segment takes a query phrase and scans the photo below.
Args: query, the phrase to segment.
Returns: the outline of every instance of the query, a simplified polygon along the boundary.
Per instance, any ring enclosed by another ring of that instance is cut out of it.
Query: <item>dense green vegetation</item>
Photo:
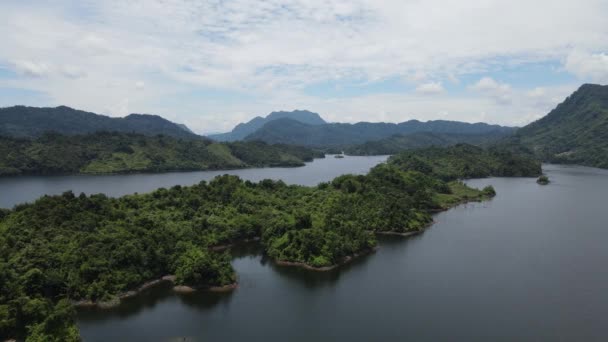
[[[4,137],[0,137],[0,175],[72,173],[113,173],[136,172],[156,172],[178,170],[201,170],[272,166],[300,166],[316,157],[323,157],[322,153],[306,148],[282,145],[269,145],[259,142],[214,143],[208,140],[198,139],[179,139],[166,136],[149,136],[133,134],[99,132],[94,134],[70,136],[48,133],[34,140]]]
[[[465,144],[457,144],[457,145],[445,148],[434,147],[412,151],[407,151],[394,156],[389,159],[389,163],[404,169],[414,170],[428,174],[434,175],[445,181],[470,178],[480,178],[492,176],[513,177],[531,177],[540,175],[542,171],[540,162],[530,157],[513,153],[507,150],[495,147],[487,149]]]
[[[355,124],[335,123],[320,125],[311,125],[287,118],[283,118],[269,122],[245,138],[245,140],[257,140],[269,143],[280,143],[304,146],[323,147],[346,147],[365,143],[371,141],[385,139],[397,134],[404,135],[421,132],[444,134],[475,135],[485,134],[490,135],[495,135],[499,138],[514,132],[515,128],[479,123],[472,124],[461,122],[440,120],[423,122],[413,120],[397,124],[389,123],[378,123],[360,122]]]
[[[259,129],[267,123],[274,120],[285,118],[296,120],[296,121],[311,125],[321,125],[326,123],[320,116],[319,114],[304,110],[295,110],[290,112],[283,111],[273,112],[263,118],[263,117],[258,116],[247,122],[238,124],[231,132],[219,134],[209,135],[209,138],[218,141],[233,141],[242,140]]]
[[[542,175],[537,179],[537,183],[541,185],[546,185],[550,183],[549,179],[546,175]]]
[[[15,137],[37,137],[47,132],[53,132],[68,135],[86,134],[101,131],[108,131],[149,135],[157,135],[161,134],[178,138],[191,139],[200,139],[201,137],[191,132],[186,126],[174,123],[156,115],[140,114],[132,114],[122,118],[113,118],[106,116],[74,109],[64,106],[52,108],[43,108],[19,106],[0,108],[0,135]]]
[[[608,86],[585,84],[571,95],[546,116],[535,122],[518,130],[517,134],[504,143],[511,147],[519,145],[529,148],[540,160],[556,163],[573,163],[604,168],[608,168]]]
[[[58,196],[45,196],[30,204],[19,205],[11,210],[0,211],[0,337],[26,337],[32,341],[75,341],[78,336],[70,301],[120,302],[120,295],[150,280],[173,273],[176,277],[176,283],[201,288],[227,285],[236,281],[228,253],[216,253],[212,247],[258,237],[266,254],[274,260],[305,264],[311,267],[323,267],[339,264],[351,256],[372,249],[377,244],[373,232],[393,232],[404,233],[420,231],[432,222],[431,213],[467,201],[488,198],[496,195],[492,186],[477,191],[454,179],[490,175],[519,175],[532,170],[527,159],[489,152],[473,146],[459,145],[445,149],[434,148],[400,154],[375,167],[366,175],[345,175],[315,187],[289,186],[280,181],[264,180],[256,184],[227,175],[189,187],[161,188],[151,193],[112,198],[100,194],[88,196],[67,192]]]
[[[369,141],[363,144],[351,146],[344,148],[345,153],[351,155],[392,155],[403,151],[434,146],[439,147],[451,146],[460,143],[466,143],[479,146],[485,146],[498,141],[498,140],[511,135],[511,132],[496,131],[491,133],[475,134],[434,133],[428,132],[419,132],[402,135],[396,135],[383,139],[375,141]]]

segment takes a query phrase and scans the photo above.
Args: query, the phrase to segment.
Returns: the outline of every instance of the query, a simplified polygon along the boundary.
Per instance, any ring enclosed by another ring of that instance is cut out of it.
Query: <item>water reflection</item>
[[[84,341],[166,341],[183,337],[205,341],[314,341],[337,340],[360,341],[486,341],[490,340],[511,341],[604,341],[606,336],[604,317],[608,316],[608,275],[605,271],[608,212],[605,199],[608,188],[608,172],[594,169],[550,166],[545,170],[553,183],[543,187],[537,185],[534,178],[493,178],[469,181],[475,187],[494,186],[499,194],[492,201],[461,206],[435,216],[436,224],[421,234],[406,238],[395,236],[379,236],[379,251],[333,271],[320,273],[276,265],[261,254],[260,245],[252,244],[233,248],[233,264],[239,277],[240,287],[231,294],[197,294],[191,297],[180,297],[169,291],[150,297],[134,298],[133,302],[146,301],[148,305],[138,303],[140,310],[121,308],[108,319],[106,311],[87,321],[81,314],[78,322]]]
[[[234,291],[224,292],[215,292],[201,291],[197,291],[192,293],[176,294],[179,299],[181,303],[198,310],[208,310],[216,306],[221,305],[229,305],[231,298],[233,297]]]
[[[155,308],[157,304],[165,301],[173,295],[171,283],[165,282],[145,290],[133,297],[124,299],[120,305],[116,307],[108,309],[101,309],[94,307],[86,307],[78,309],[79,319],[84,321],[91,320],[99,321],[102,320],[110,320],[116,318],[125,318],[139,313],[146,310],[151,310]]]

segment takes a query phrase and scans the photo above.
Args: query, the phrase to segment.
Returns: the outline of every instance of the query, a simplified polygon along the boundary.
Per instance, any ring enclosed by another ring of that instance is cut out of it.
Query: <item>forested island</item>
[[[75,341],[78,335],[71,303],[82,300],[116,303],[119,296],[149,281],[170,274],[175,276],[175,284],[203,288],[233,284],[237,279],[227,253],[213,251],[213,247],[258,237],[266,254],[274,260],[320,268],[336,265],[353,256],[372,250],[376,245],[375,232],[409,233],[421,231],[432,222],[431,213],[466,201],[490,198],[495,194],[491,187],[481,190],[469,188],[457,179],[484,175],[470,172],[468,168],[452,169],[447,174],[441,165],[473,162],[472,169],[488,171],[487,176],[498,170],[504,174],[523,175],[520,170],[530,170],[526,164],[535,162],[513,157],[492,160],[493,168],[487,168],[487,161],[477,155],[487,153],[470,146],[456,146],[442,153],[437,149],[421,150],[419,158],[426,166],[411,163],[411,154],[399,155],[374,168],[366,175],[345,175],[315,187],[289,186],[280,181],[265,180],[255,184],[227,175],[189,187],[161,188],[151,193],[109,198],[104,195],[78,195],[68,192],[58,196],[44,196],[35,202],[0,211],[0,283],[0,336],[27,336],[30,341]],[[537,175],[534,169],[528,176]]]
[[[273,167],[282,166],[287,167],[302,166],[307,161],[324,157],[323,153],[309,148],[277,144],[271,145],[261,142],[242,142],[216,143],[206,138],[186,139],[162,135],[151,136],[133,133],[97,132],[92,134],[78,135],[63,135],[55,133],[46,133],[37,138],[0,137],[0,176],[32,174],[66,174],[78,173],[93,174],[209,170],[257,167]]]

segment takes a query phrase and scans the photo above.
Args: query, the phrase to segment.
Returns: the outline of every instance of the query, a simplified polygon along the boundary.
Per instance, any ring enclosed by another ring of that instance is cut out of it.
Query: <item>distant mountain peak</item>
[[[234,127],[234,129],[230,132],[221,134],[209,135],[210,138],[220,141],[229,141],[242,140],[246,137],[262,127],[269,122],[282,119],[289,119],[310,125],[322,125],[328,123],[317,113],[306,110],[299,110],[297,109],[292,111],[274,111],[264,117],[257,116],[245,123],[240,123]]]
[[[288,118],[296,120],[304,123],[311,124],[326,124],[327,122],[317,113],[312,112],[307,110],[299,110],[297,109],[292,111],[283,111],[271,112],[266,118],[267,121],[273,120],[281,118]]]

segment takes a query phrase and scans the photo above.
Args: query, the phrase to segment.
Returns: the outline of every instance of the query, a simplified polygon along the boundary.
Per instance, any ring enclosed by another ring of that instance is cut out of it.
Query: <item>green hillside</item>
[[[545,161],[557,163],[573,163],[604,168],[608,168],[608,86],[585,84],[576,91],[547,115],[539,120],[520,129],[514,137],[508,139],[507,144],[515,145],[519,144],[532,150],[536,156]]]
[[[402,169],[413,170],[437,176],[441,179],[449,181],[458,179],[481,178],[493,176],[500,177],[530,177],[539,176],[542,172],[540,163],[533,158],[513,153],[504,149],[496,148],[485,149],[476,146],[464,144],[460,144],[445,148],[433,147],[403,152],[390,158],[388,163],[397,166]]]
[[[101,132],[87,135],[68,136],[48,133],[34,140],[0,137],[0,175],[79,173],[115,173],[138,172],[158,172],[180,170],[202,170],[273,166],[300,166],[316,157],[322,157],[322,154],[307,148],[279,145],[270,145],[260,142],[214,143],[208,140],[198,139],[178,139],[167,136],[149,136],[134,134]]]
[[[407,150],[430,147],[432,146],[439,147],[445,147],[454,145],[460,143],[466,143],[478,146],[488,145],[510,135],[512,133],[500,132],[495,132],[483,134],[460,134],[440,133],[418,132],[404,135],[396,135],[380,140],[367,142],[363,144],[346,147],[344,150],[346,154],[353,155],[392,155]]]
[[[115,118],[74,109],[64,106],[52,108],[44,108],[19,106],[0,108],[0,135],[18,137],[38,137],[47,132],[54,132],[67,135],[85,134],[102,131],[110,131],[128,133],[135,133],[147,135],[156,135],[161,134],[179,138],[200,139],[201,137],[193,133],[184,125],[174,123],[156,115],[142,114],[131,114],[123,118]]]

